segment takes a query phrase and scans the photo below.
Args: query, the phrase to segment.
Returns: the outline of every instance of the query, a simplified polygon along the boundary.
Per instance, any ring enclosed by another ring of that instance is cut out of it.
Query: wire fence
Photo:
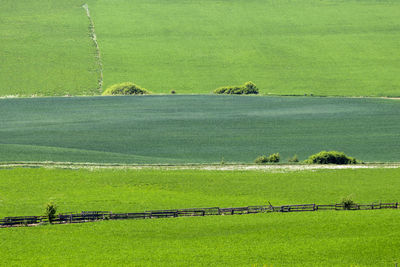
[[[222,208],[217,207],[185,209],[163,210],[154,210],[137,213],[113,213],[110,211],[83,211],[79,213],[62,213],[57,215],[53,218],[52,223],[62,224],[71,223],[80,223],[97,221],[102,220],[142,219],[164,218],[198,216],[225,215],[232,215],[249,214],[275,212],[305,212],[329,210],[366,210],[389,209],[399,209],[398,201],[394,203],[350,204],[342,204],[344,203],[323,205],[311,204],[285,205],[279,206],[268,205]],[[42,223],[49,222],[47,216],[15,216],[13,217],[6,217],[0,220],[0,227],[25,226],[32,226]]]

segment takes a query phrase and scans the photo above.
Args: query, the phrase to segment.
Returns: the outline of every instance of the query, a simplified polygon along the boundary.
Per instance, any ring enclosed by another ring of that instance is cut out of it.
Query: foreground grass
[[[167,1],[153,0],[124,0],[96,1],[88,0],[95,23],[104,63],[105,86],[125,81],[133,81],[156,93],[169,93],[172,88],[179,93],[209,93],[216,88],[225,85],[239,85],[250,80],[258,85],[262,93],[283,94],[301,94],[357,96],[400,96],[398,69],[400,65],[400,56],[398,52],[400,37],[397,32],[400,3],[396,1],[364,0],[336,1],[305,0],[283,1],[246,0],[230,1],[190,0],[171,0]]]
[[[100,93],[96,88],[98,75],[96,71],[95,58],[95,50],[88,34],[89,22],[85,12],[81,7],[82,3],[74,0],[55,1],[51,0],[32,1],[28,0],[2,0],[0,11],[0,63],[0,96],[9,95],[22,95],[26,96],[35,95],[91,95]]]
[[[367,162],[400,162],[400,143],[398,142],[400,129],[400,101],[392,100],[353,98],[258,97],[212,96],[145,96],[143,97],[106,97],[7,99],[0,100],[0,161],[48,161],[71,162],[138,163],[202,163],[237,162],[252,163],[257,156],[280,152],[283,162],[296,153],[301,160],[322,150],[337,150]]]
[[[83,210],[101,210],[117,212],[137,212],[154,209],[164,209],[206,207],[223,207],[257,205],[267,204],[268,200],[274,205],[315,203],[320,204],[336,203],[340,201],[342,197],[352,196],[355,201],[360,203],[383,202],[394,202],[399,201],[400,189],[400,169],[319,170],[315,171],[301,171],[282,173],[277,173],[261,171],[218,171],[196,170],[96,170],[47,169],[43,168],[35,169],[18,168],[0,170],[0,217],[23,215],[41,215],[44,210],[44,204],[53,200],[59,207],[59,212],[79,212]]]
[[[271,214],[247,215],[145,220],[136,221],[114,221],[72,225],[44,226],[28,228],[0,229],[0,265],[47,265],[49,261],[72,266],[101,265],[170,266],[266,266],[280,266],[284,265],[297,266],[393,266],[400,258],[400,252],[398,248],[400,244],[399,210],[381,210],[379,211],[359,211]]]

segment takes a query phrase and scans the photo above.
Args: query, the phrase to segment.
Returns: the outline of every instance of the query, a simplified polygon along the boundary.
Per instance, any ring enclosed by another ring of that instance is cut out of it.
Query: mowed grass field
[[[398,52],[400,1],[361,0],[339,1],[301,0],[287,1],[241,0],[233,1],[195,0],[123,0],[95,1],[89,0],[103,58],[105,86],[125,81],[132,81],[156,93],[169,93],[172,88],[179,93],[211,93],[215,88],[226,85],[240,85],[247,81],[255,82],[263,94],[300,94],[358,96],[400,96],[400,56]]]
[[[0,161],[49,161],[72,162],[117,163],[209,163],[232,162],[252,163],[257,156],[279,152],[284,163],[296,153],[301,160],[322,150],[339,150],[366,162],[399,162],[400,104],[398,100],[343,98],[268,97],[202,96],[176,96],[115,97],[53,98],[18,99],[0,99]]]
[[[0,96],[9,95],[20,95],[24,96],[39,95],[91,95],[98,94],[97,85],[98,76],[95,59],[95,50],[89,35],[89,22],[85,12],[79,1],[69,0],[62,1],[48,0],[32,1],[28,0],[2,0],[0,6]]]
[[[400,3],[396,1],[362,0],[338,1],[301,0],[287,1],[240,0],[234,1],[196,0],[122,0],[96,1],[88,0],[98,39],[103,62],[105,87],[121,82],[132,81],[156,93],[169,93],[171,89],[183,94],[207,94],[218,87],[228,85],[239,85],[251,80],[258,85],[262,94],[302,94],[353,96],[400,96],[400,88],[398,44],[400,40],[397,30],[399,26]],[[0,11],[0,95],[88,95],[99,94],[97,80],[99,75],[95,58],[95,50],[89,35],[89,21],[82,6],[83,2],[72,0],[18,1],[2,0]]]
[[[183,265],[188,266],[220,265],[239,266],[287,265],[304,266],[393,266],[399,259],[399,210],[377,210],[373,211],[323,211],[317,212],[223,216],[98,222],[83,224],[1,229],[0,264],[30,265],[44,265],[51,261],[66,265],[146,265],[169,266]],[[227,171],[167,170],[152,169],[140,170],[36,169],[18,168],[0,170],[0,216],[11,215],[42,214],[43,204],[52,199],[59,205],[59,212],[89,210],[138,211],[146,209],[217,206],[223,207],[262,204],[269,200],[274,204],[301,203],[333,203],[350,194],[356,202],[397,201],[399,194],[399,169],[328,170],[275,173],[259,171]]]

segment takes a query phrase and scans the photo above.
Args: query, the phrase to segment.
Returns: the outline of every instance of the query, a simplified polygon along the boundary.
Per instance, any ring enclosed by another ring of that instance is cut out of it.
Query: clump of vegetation
[[[280,155],[279,153],[275,153],[268,156],[268,157],[264,155],[260,156],[255,159],[255,163],[257,164],[272,163],[278,163],[280,160]]]
[[[355,164],[359,162],[354,158],[346,155],[342,152],[334,151],[322,151],[318,153],[310,156],[304,163],[313,164]]]
[[[353,197],[350,196],[343,198],[341,202],[341,205],[342,203],[345,210],[350,210],[351,208],[355,203],[352,198]]]
[[[258,88],[257,87],[253,82],[249,81],[250,82],[246,82],[243,86],[227,86],[218,88],[215,90],[214,91],[215,94],[258,94],[259,92]]]
[[[175,90],[171,90],[170,93],[172,94],[176,94],[176,91]]]
[[[52,223],[55,217],[55,216],[57,209],[57,205],[52,202],[48,202],[50,203],[47,203],[45,211],[45,215],[49,222],[50,223]]]
[[[103,95],[139,95],[150,94],[150,93],[147,89],[142,88],[135,84],[131,82],[124,82],[126,83],[122,83],[113,85],[105,90],[102,94]]]
[[[295,154],[294,156],[288,159],[288,162],[293,163],[295,163],[299,162],[298,156]]]

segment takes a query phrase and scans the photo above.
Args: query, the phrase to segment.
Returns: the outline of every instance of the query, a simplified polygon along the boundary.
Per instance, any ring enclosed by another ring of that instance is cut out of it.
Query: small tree
[[[47,218],[50,224],[51,223],[52,223],[55,217],[55,216],[57,209],[57,205],[52,202],[48,202],[50,203],[47,203],[45,211],[45,215]]]

